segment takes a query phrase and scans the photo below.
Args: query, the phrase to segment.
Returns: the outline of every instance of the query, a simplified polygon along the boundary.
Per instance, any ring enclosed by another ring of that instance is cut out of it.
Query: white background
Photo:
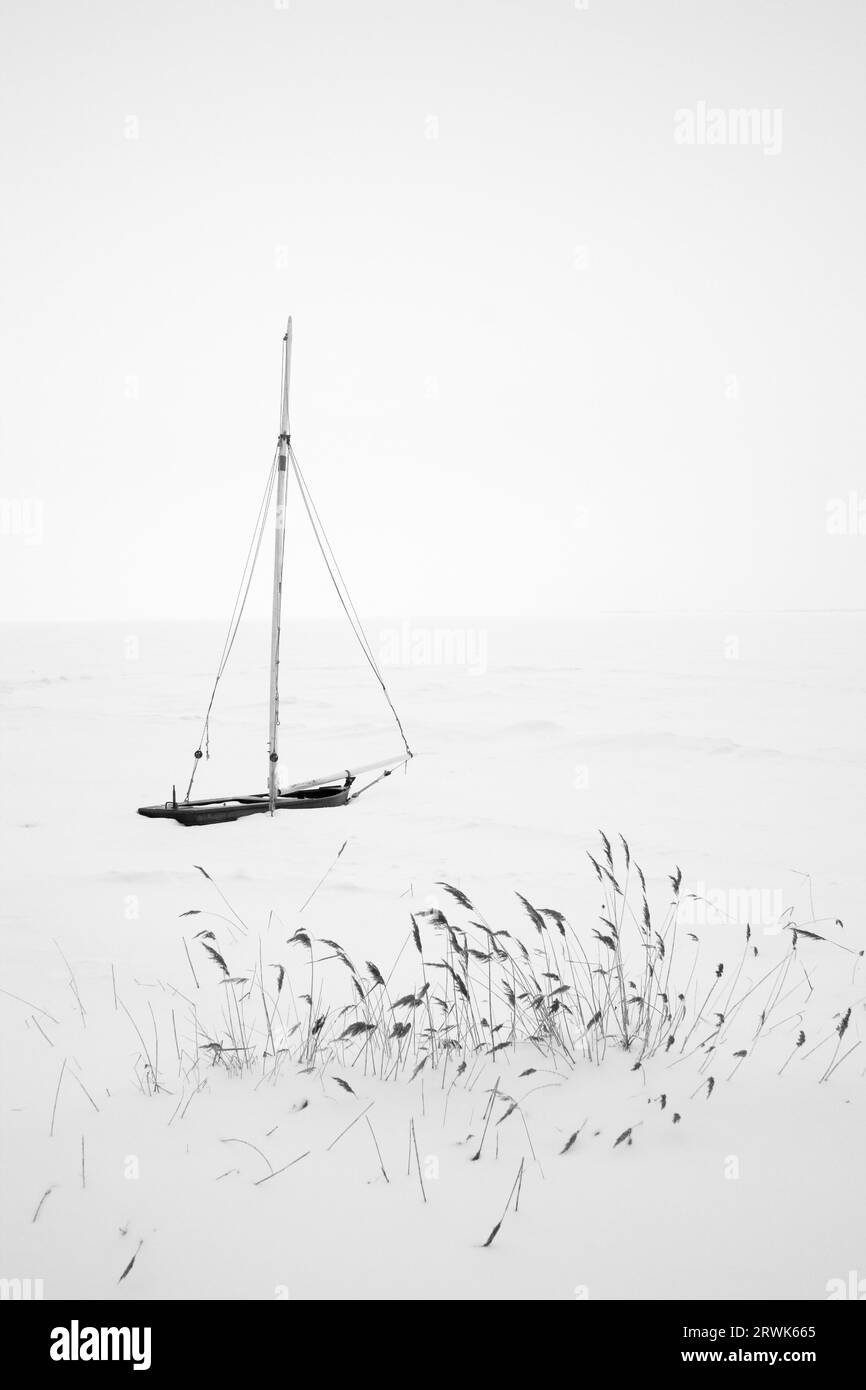
[[[629,609],[862,607],[864,537],[827,535],[827,502],[864,492],[863,304],[863,7],[852,0],[708,4],[614,0],[422,4],[244,0],[62,4],[9,2],[2,21],[2,498],[41,506],[41,545],[8,525],[0,551],[4,618],[221,618],[227,613],[277,427],[280,340],[287,312],[295,316],[294,443],[366,613],[526,615]],[[775,147],[678,145],[674,113],[700,104],[781,112]],[[295,596],[297,613],[326,614],[330,602],[316,590]]]

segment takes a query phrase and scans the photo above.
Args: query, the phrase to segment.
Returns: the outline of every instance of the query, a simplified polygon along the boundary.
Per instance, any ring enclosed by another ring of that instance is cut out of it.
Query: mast
[[[270,674],[268,791],[270,812],[274,813],[279,789],[277,776],[279,707],[279,660],[283,564],[285,541],[285,516],[290,435],[289,412],[289,392],[292,338],[292,321],[290,316],[283,342],[283,374],[279,437],[275,532]]]

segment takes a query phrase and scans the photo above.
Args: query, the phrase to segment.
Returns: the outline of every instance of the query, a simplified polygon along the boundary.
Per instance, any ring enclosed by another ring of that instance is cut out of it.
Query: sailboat
[[[193,763],[186,794],[179,800],[174,785],[170,801],[138,808],[138,814],[149,818],[170,819],[184,826],[200,826],[234,821],[256,814],[347,805],[379,781],[408,764],[413,755],[378,664],[348,591],[290,441],[289,398],[293,321],[289,318],[282,349],[281,400],[278,440],[248,552]],[[279,754],[280,650],[287,497],[290,473],[294,479],[321,554],[342,607],[367,662],[384,695],[403,742],[403,752],[388,760],[340,770],[322,777],[280,788],[279,781]],[[191,796],[196,773],[203,758],[209,757],[209,725],[217,691],[237,635],[274,498],[274,542],[273,583],[268,700],[268,743],[267,790],[250,794],[195,800]],[[379,774],[357,789],[354,784],[363,773]]]

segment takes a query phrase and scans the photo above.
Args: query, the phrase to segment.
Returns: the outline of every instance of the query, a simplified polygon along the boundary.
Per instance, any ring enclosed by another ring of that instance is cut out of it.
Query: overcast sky
[[[226,617],[278,430],[280,343],[287,313],[294,315],[293,441],[360,610],[373,615],[556,615],[603,609],[863,607],[866,602],[866,410],[863,385],[866,8],[857,0],[495,0],[86,0],[5,0],[2,22],[2,405],[0,409],[0,615],[6,618]],[[304,616],[334,612],[326,588],[305,578],[298,547],[290,610]],[[728,114],[744,107],[761,117],[746,127]]]

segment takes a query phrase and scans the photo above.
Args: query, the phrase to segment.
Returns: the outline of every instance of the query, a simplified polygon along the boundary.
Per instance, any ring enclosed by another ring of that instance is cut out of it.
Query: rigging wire
[[[407,752],[407,756],[403,758],[392,767],[388,768],[378,776],[367,783],[349,796],[349,802],[358,798],[361,794],[375,785],[380,781],[390,776],[401,767],[406,767],[410,759],[413,755]]]
[[[245,560],[240,583],[236,596],[206,713],[185,797],[188,803],[199,762],[203,755],[203,744],[207,751],[205,755],[209,757],[209,721],[219,683],[226,668],[237,634],[248,596],[263,536],[275,479],[278,454],[278,449],[274,455]]]
[[[381,688],[395,721],[407,754],[396,765],[354,793],[352,799],[408,762],[413,756],[402,724],[369,641],[294,451],[289,442],[288,451],[300,495],[331,581],[363,655]],[[200,760],[204,756],[209,757],[209,722],[218,687],[232,651],[246,604],[261,546],[277,473],[280,445],[278,441],[250,542],[208,705],[185,797],[188,803]],[[282,590],[287,529],[283,523],[279,568],[280,595]],[[279,663],[281,622],[276,637],[276,659]],[[279,726],[279,711],[277,707],[276,715]]]
[[[290,444],[289,452],[299,490],[321,553],[333,585],[362,651],[382,690],[394,718],[404,744],[408,759],[413,756],[403,727],[351,597],[303,475],[294,451]]]
[[[308,514],[311,508],[314,534],[318,528],[330,556],[331,563],[340,583],[351,612],[350,622],[375,673],[380,682],[384,683],[362,623],[349,593],[347,585],[310,492],[298,460],[292,450],[292,456],[299,483],[309,505]],[[329,570],[328,560],[325,556]]]

